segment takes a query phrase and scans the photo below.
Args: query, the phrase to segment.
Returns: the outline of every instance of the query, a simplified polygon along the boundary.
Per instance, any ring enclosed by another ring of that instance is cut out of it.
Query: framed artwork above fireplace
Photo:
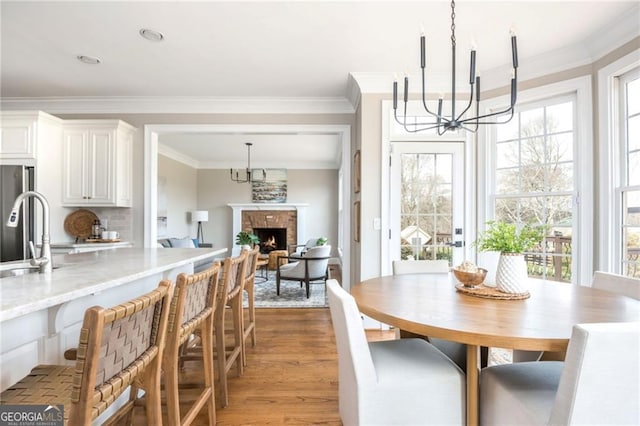
[[[266,169],[266,177],[264,181],[256,181],[252,182],[252,203],[286,203],[287,199],[287,169]]]

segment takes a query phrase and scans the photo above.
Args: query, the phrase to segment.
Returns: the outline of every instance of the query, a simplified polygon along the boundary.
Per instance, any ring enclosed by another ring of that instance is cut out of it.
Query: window
[[[621,167],[619,167],[619,177],[620,185],[617,192],[620,192],[620,201],[617,213],[621,226],[618,231],[619,248],[621,255],[619,260],[622,273],[640,279],[640,67],[621,75],[617,86],[619,91],[619,138],[621,158]]]
[[[575,95],[566,95],[518,106],[518,111],[509,123],[495,127],[493,144],[493,186],[490,190],[494,219],[511,223],[539,225],[544,225],[548,231],[545,241],[526,255],[529,275],[553,281],[572,281],[572,240],[574,220],[573,202],[576,196],[574,183],[575,109]]]

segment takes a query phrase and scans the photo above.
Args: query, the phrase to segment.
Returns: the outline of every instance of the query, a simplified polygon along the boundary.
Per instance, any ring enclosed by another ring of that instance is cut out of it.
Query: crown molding
[[[199,162],[195,159],[191,157],[159,143],[158,146],[158,154],[162,155],[196,169],[200,168]]]
[[[603,57],[616,48],[621,46],[635,38],[640,37],[640,25],[637,23],[640,22],[640,3],[635,3],[633,7],[628,11],[614,20],[615,24],[605,27],[593,34],[583,43],[590,53],[592,60],[595,61]]]
[[[46,97],[18,98],[6,97],[0,99],[0,107],[4,110],[43,110],[53,114],[102,113],[147,113],[151,114],[166,113],[257,114],[350,114],[355,112],[354,108],[349,100],[343,97],[305,98],[259,98],[237,97]]]
[[[361,90],[355,77],[354,78],[354,73],[350,73],[348,77],[347,88],[347,98],[355,111],[358,107],[360,102],[361,96]]]

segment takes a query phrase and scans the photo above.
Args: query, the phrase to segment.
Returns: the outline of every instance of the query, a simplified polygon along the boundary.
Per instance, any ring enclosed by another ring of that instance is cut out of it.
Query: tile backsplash
[[[127,208],[93,207],[89,209],[96,214],[101,222],[101,225],[106,229],[110,231],[117,231],[120,235],[120,239],[124,241],[131,241],[133,237],[133,222],[132,209]]]

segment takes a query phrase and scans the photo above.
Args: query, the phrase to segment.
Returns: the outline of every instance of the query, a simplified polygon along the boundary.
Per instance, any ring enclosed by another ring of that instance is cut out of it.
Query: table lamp
[[[203,237],[202,222],[208,222],[208,211],[204,210],[195,210],[191,212],[191,222],[198,222],[197,233],[197,238],[200,244],[203,242]]]

